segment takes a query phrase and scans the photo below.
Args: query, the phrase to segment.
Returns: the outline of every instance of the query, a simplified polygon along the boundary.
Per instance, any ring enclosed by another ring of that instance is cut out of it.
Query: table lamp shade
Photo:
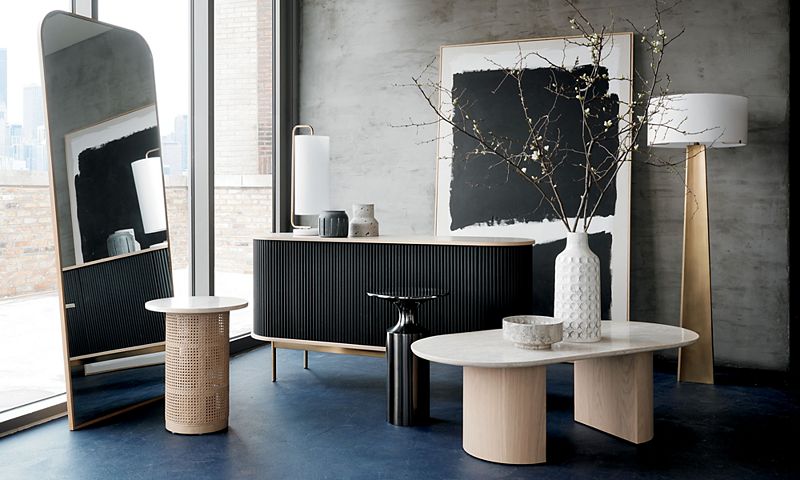
[[[140,209],[144,230],[147,234],[166,230],[166,215],[162,166],[160,157],[148,157],[131,163],[136,191]]]
[[[656,147],[675,148],[684,148],[689,145],[699,144],[712,148],[738,147],[747,144],[747,121],[748,103],[746,97],[723,94],[679,94],[652,98],[648,107],[648,145]]]
[[[329,181],[330,173],[329,150],[329,137],[317,135],[296,135],[294,139],[295,157],[295,176],[294,180],[295,194],[295,215],[315,215],[329,208],[330,200]]]

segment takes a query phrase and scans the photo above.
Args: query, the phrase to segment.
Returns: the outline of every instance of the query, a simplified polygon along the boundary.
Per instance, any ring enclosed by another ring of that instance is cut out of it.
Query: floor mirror
[[[164,348],[165,328],[163,314],[146,311],[144,305],[147,300],[172,296],[173,289],[152,54],[144,39],[133,31],[58,10],[47,15],[41,25],[41,57],[50,152],[51,192],[55,221],[69,422],[70,429],[81,428],[164,397]]]

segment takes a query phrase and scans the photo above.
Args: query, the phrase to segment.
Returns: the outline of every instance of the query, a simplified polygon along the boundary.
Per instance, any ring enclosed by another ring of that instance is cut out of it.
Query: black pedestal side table
[[[414,355],[410,345],[415,341],[426,336],[429,332],[416,321],[417,307],[424,302],[448,295],[447,291],[425,288],[408,288],[376,291],[367,293],[368,296],[384,299],[393,303],[399,314],[398,322],[387,330],[386,348],[387,368],[387,421],[393,425],[406,426],[424,423],[429,419],[430,391],[429,362]]]

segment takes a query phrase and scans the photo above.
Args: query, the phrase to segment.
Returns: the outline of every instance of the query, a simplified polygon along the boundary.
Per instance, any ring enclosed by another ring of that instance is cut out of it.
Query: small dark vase
[[[348,217],[345,211],[341,210],[327,210],[320,213],[318,221],[319,231],[319,237],[332,237],[339,238],[348,236]]]

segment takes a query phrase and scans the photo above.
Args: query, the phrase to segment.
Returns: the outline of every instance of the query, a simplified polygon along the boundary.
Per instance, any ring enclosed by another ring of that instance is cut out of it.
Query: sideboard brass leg
[[[308,351],[306,350],[304,350],[303,363],[303,367],[304,369],[308,369]]]
[[[276,351],[277,349],[274,342],[271,342],[271,346],[272,368],[272,382],[276,381],[277,374],[276,367]]]

